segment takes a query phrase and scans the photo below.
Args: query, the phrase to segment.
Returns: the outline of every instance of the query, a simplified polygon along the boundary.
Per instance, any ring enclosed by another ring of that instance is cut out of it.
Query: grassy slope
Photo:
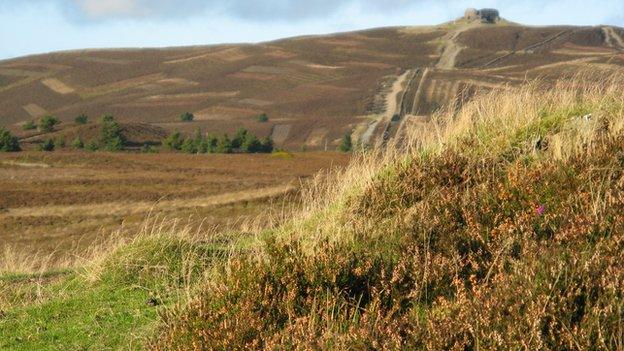
[[[0,348],[18,350],[91,349],[116,349],[124,346],[130,349],[138,349],[143,343],[134,337],[145,335],[149,325],[154,323],[157,311],[154,307],[146,308],[146,302],[150,296],[148,292],[129,287],[114,286],[104,283],[91,285],[75,276],[64,281],[45,288],[44,294],[49,296],[45,301],[11,309],[4,314],[0,329]]]
[[[42,275],[6,274],[0,277],[0,349],[32,350],[83,349],[141,349],[156,323],[159,310],[184,300],[192,283],[200,277],[215,257],[219,257],[222,250],[219,245],[191,240],[187,233],[165,234],[162,227],[157,234],[143,235],[129,243],[119,242],[108,248],[110,252],[94,257],[86,267],[71,271],[52,273]]]
[[[535,87],[489,95],[466,105],[460,112],[440,115],[427,133],[416,135],[414,147],[381,160],[367,155],[332,183],[315,184],[304,212],[280,228],[261,233],[256,240],[238,241],[238,249],[226,259],[215,260],[215,248],[210,244],[160,235],[117,247],[81,271],[50,285],[42,301],[26,302],[26,307],[16,307],[20,300],[8,302],[0,326],[1,341],[31,335],[33,346],[66,345],[97,348],[120,348],[129,340],[144,341],[151,349],[533,349],[622,349],[624,345],[624,259],[620,256],[624,245],[624,178],[624,105],[619,82],[579,93],[563,85],[546,93]],[[101,330],[90,308],[103,309],[119,294],[128,301],[111,309]],[[51,323],[45,322],[37,335],[32,333],[37,322],[62,313],[56,322],[70,329],[57,340]],[[158,323],[145,299],[155,296],[164,303]]]

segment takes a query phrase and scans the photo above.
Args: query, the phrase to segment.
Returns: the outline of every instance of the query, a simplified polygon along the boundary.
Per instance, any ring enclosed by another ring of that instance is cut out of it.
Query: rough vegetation
[[[338,150],[342,152],[349,152],[353,149],[352,134],[353,133],[349,132],[344,135],[338,147]]]
[[[203,134],[201,130],[197,129],[193,137],[189,137],[183,138],[182,134],[177,130],[170,134],[163,140],[162,144],[166,149],[174,151],[180,151],[191,154],[206,153],[223,153],[228,154],[233,152],[248,153],[271,153],[274,148],[273,142],[269,136],[261,140],[244,128],[239,128],[236,134],[231,140],[227,133],[218,138],[213,134]]]
[[[27,121],[22,125],[22,129],[26,131],[33,130],[37,129],[37,128],[36,124],[32,121]]]
[[[112,115],[104,115],[101,121],[100,132],[99,147],[107,151],[112,152],[122,151],[126,143],[126,140],[121,132],[121,128]]]
[[[89,123],[88,122],[88,116],[84,114],[82,114],[78,116],[74,119],[75,124],[81,125]]]
[[[316,179],[304,197],[304,210],[276,228],[198,241],[174,235],[147,236],[129,245],[118,245],[100,259],[93,261],[82,279],[91,283],[78,296],[92,294],[99,285],[113,286],[151,304],[163,302],[157,324],[143,325],[149,332],[144,345],[155,350],[296,349],[343,350],[379,349],[466,350],[488,349],[621,350],[624,346],[624,260],[621,253],[624,248],[624,107],[621,78],[615,77],[611,83],[589,89],[579,84],[561,84],[547,91],[537,83],[520,89],[492,92],[467,104],[458,112],[453,106],[438,114],[427,128],[416,131],[407,146],[397,146],[382,153],[369,152],[330,180]],[[16,345],[16,313],[10,309],[8,322],[0,321],[0,336]],[[124,334],[114,333],[100,345],[117,345]],[[130,324],[144,321],[136,316]]]
[[[60,122],[56,117],[52,116],[45,116],[40,119],[38,123],[38,127],[39,131],[46,133],[52,132],[54,130],[55,126],[59,124]]]
[[[194,120],[194,116],[193,114],[189,112],[184,112],[186,113],[183,113],[179,116],[179,120],[182,122],[190,122]]]
[[[11,152],[20,151],[20,146],[18,138],[13,135],[7,130],[1,127],[0,128],[0,152]]]

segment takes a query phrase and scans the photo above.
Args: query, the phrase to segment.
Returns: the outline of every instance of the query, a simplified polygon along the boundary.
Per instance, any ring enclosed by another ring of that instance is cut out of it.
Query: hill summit
[[[495,23],[500,20],[500,12],[496,9],[483,9],[479,10],[472,8],[470,8],[465,11],[464,19],[472,21],[475,20],[479,20],[485,23]]]

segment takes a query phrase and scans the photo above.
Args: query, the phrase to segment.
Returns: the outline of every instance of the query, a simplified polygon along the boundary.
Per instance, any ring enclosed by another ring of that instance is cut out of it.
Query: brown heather
[[[436,117],[427,132],[416,132],[409,150],[395,148],[381,156],[370,151],[332,182],[313,184],[305,211],[278,229],[258,235],[257,244],[217,266],[187,305],[165,312],[159,332],[148,344],[155,350],[213,350],[238,349],[305,350],[512,350],[624,350],[624,100],[621,77],[614,77],[600,87],[583,88],[580,84],[562,84],[548,91],[533,83],[519,90],[496,92],[480,97],[455,113],[452,108]]]

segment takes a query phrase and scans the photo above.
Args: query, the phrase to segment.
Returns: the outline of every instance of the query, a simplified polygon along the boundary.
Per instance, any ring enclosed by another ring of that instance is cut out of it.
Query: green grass
[[[4,311],[0,321],[0,349],[15,350],[99,350],[140,349],[143,344],[143,338],[149,335],[157,319],[157,308],[148,304],[150,292],[140,288],[128,286],[124,287],[103,283],[92,284],[78,277],[71,277],[62,282],[53,284],[44,288],[44,300]]]
[[[83,269],[48,272],[36,275],[10,274],[0,276],[0,290],[4,295],[0,304],[0,350],[95,350],[142,349],[147,338],[153,335],[160,310],[184,300],[187,288],[200,279],[214,261],[223,258],[223,245],[203,243],[168,235],[156,235],[139,238],[126,245],[122,245],[100,258],[91,266]]]

